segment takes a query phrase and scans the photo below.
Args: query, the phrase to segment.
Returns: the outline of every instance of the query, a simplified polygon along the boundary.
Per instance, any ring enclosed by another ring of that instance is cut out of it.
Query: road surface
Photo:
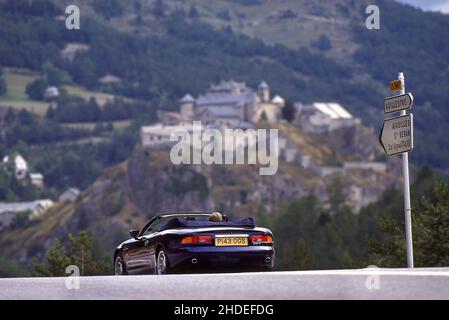
[[[104,276],[79,278],[79,289],[73,288],[76,284],[74,277],[66,278],[18,278],[0,279],[0,299],[165,299],[199,300],[204,299],[269,299],[374,299],[449,299],[449,268],[427,269],[383,269],[370,268],[354,270],[313,271],[249,273],[212,274],[148,276]]]

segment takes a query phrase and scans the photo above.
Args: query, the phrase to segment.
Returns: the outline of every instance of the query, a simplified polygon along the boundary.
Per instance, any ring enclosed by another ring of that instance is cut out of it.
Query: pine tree
[[[110,272],[110,266],[107,258],[103,253],[94,252],[95,244],[95,239],[85,231],[81,231],[78,236],[68,235],[68,250],[63,246],[59,240],[55,241],[53,246],[49,251],[46,258],[46,263],[41,263],[34,259],[35,268],[35,272],[40,275],[49,276],[67,276],[66,272],[66,268],[71,265],[75,265],[79,268],[81,276],[88,275],[106,274]]]
[[[412,211],[412,228],[414,252],[414,261],[416,266],[421,267],[436,267],[449,266],[449,247],[448,243],[449,227],[449,182],[435,182],[432,195],[422,198],[416,209]],[[405,232],[403,219],[397,220],[390,216],[384,216],[378,220],[380,230],[388,236],[384,240],[368,239],[368,250],[373,260],[377,265],[393,266],[406,266]]]
[[[293,104],[291,101],[287,100],[285,105],[282,109],[282,118],[289,122],[291,122],[294,120],[295,114],[295,109]]]
[[[47,264],[41,263],[34,259],[35,268],[35,272],[40,275],[47,276],[65,276],[65,268],[71,264],[70,257],[65,254],[63,245],[61,244],[59,240],[56,240],[51,248],[48,253],[46,258]]]
[[[291,262],[289,263],[289,267],[293,268],[295,270],[302,270],[313,269],[315,265],[313,257],[309,250],[307,248],[304,240],[302,239],[301,239],[297,242]]]

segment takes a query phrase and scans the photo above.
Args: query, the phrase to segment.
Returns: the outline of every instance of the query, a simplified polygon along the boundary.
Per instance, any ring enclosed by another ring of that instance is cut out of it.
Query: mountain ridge
[[[389,95],[388,84],[401,71],[405,72],[406,86],[415,96],[415,150],[411,155],[411,161],[447,171],[448,153],[432,151],[447,148],[445,136],[449,114],[445,107],[449,102],[447,87],[449,80],[447,57],[449,49],[445,36],[449,31],[449,16],[437,13],[427,12],[394,1],[378,0],[373,2],[346,0],[319,2],[285,0],[281,2],[264,0],[250,1],[219,1],[215,7],[207,1],[148,0],[135,2],[141,5],[116,3],[116,7],[104,6],[104,2],[79,1],[82,14],[82,27],[78,35],[71,33],[71,41],[91,41],[93,30],[104,30],[105,41],[96,35],[91,52],[77,56],[75,63],[82,63],[88,66],[97,65],[95,70],[74,70],[73,66],[63,66],[76,74],[76,81],[81,80],[88,84],[95,82],[91,73],[114,73],[123,78],[123,86],[118,94],[135,95],[154,100],[163,108],[173,108],[173,102],[188,92],[195,94],[204,91],[211,82],[232,78],[244,81],[254,87],[262,78],[270,83],[274,91],[291,100],[308,103],[319,100],[333,100],[341,103],[372,127],[379,131],[383,119],[381,109],[383,98]],[[381,13],[381,30],[366,30],[364,23],[366,18],[365,9],[367,4],[377,4]],[[136,49],[126,56],[113,54],[125,43],[131,43]],[[277,41],[270,39],[270,28],[280,25],[282,37]],[[330,49],[320,49],[315,44],[323,34],[330,42]],[[252,19],[262,19],[258,27],[260,34],[251,31]],[[325,20],[340,21],[345,27],[332,26],[330,32]],[[288,39],[298,39],[299,45],[288,48],[283,46]],[[129,36],[114,36],[114,42],[107,37],[117,30]],[[98,51],[109,53],[110,57],[101,56],[104,61],[99,64]],[[223,10],[231,12],[231,21],[219,14]],[[433,123],[432,136],[427,133],[427,123]],[[239,21],[244,24],[241,30],[233,25]],[[135,43],[146,43],[141,51]],[[135,59],[145,55],[141,63]],[[301,32],[301,26],[310,28]],[[108,48],[103,42],[112,42]],[[285,16],[277,14],[286,11]],[[344,52],[345,47],[353,49]],[[273,18],[277,23],[269,23]],[[336,49],[341,54],[333,54]]]

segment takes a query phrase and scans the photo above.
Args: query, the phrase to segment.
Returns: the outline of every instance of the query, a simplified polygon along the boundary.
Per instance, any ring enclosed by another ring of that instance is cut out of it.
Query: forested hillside
[[[352,50],[347,52],[349,59],[340,59],[326,53],[326,47],[345,45],[338,42],[335,34],[317,36],[313,45],[290,49],[280,44],[267,44],[263,39],[251,38],[230,27],[219,28],[208,23],[200,1],[188,10],[186,4],[175,0],[137,1],[131,6],[115,0],[107,6],[101,0],[81,17],[81,30],[66,30],[64,21],[55,17],[63,15],[64,8],[52,0],[18,1],[0,1],[0,65],[5,66],[23,67],[39,71],[47,61],[68,74],[73,82],[93,89],[104,90],[129,97],[152,101],[155,108],[175,108],[174,102],[187,92],[198,94],[213,82],[232,78],[245,81],[254,86],[262,79],[270,83],[274,91],[293,101],[335,100],[344,104],[353,112],[377,128],[382,121],[381,108],[388,82],[397,76],[397,71],[405,71],[407,86],[415,95],[416,148],[411,159],[418,164],[427,164],[446,170],[449,154],[445,137],[449,115],[446,106],[449,101],[447,86],[449,76],[447,59],[449,47],[443,36],[449,31],[449,17],[435,13],[424,13],[416,9],[391,1],[376,1],[382,13],[381,30],[365,30],[364,25],[364,5],[353,1],[341,1],[334,11],[319,12],[320,5],[310,6],[301,3],[296,7],[278,7],[288,13],[275,23],[281,23],[306,17],[318,26],[322,23],[330,23],[333,14],[339,22],[345,15],[351,26]],[[63,58],[61,52],[70,42],[88,45],[88,50],[77,54],[72,61]],[[266,2],[261,0],[254,3],[220,1],[221,6],[228,6],[232,22],[233,12],[242,7],[248,10],[257,10],[257,6]],[[99,77],[111,74],[123,80],[119,84],[105,86],[99,82]],[[289,28],[288,37],[310,37],[305,30],[293,34]],[[147,22],[152,28],[151,32],[142,32]],[[425,132],[428,123],[432,123],[432,133]],[[269,21],[262,20],[260,29]],[[342,33],[348,34],[347,28],[342,28]]]
[[[394,2],[394,1],[379,1],[382,16],[381,23],[381,29],[375,32],[371,32],[359,26],[354,27],[354,38],[360,45],[354,56],[355,60],[363,70],[381,83],[386,84],[395,77],[394,71],[404,71],[406,78],[406,89],[414,94],[415,100],[415,107],[413,111],[416,132],[415,137],[416,150],[412,153],[412,162],[422,164],[427,164],[437,167],[447,169],[449,150],[446,137],[449,130],[449,42],[447,36],[449,29],[449,16],[438,13],[423,12],[417,9]]]

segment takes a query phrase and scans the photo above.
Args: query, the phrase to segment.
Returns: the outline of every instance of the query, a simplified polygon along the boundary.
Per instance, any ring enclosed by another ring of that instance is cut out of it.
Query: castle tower
[[[258,95],[261,101],[261,102],[265,103],[270,101],[270,89],[268,85],[265,81],[262,81],[258,87]]]
[[[184,120],[193,120],[194,114],[194,108],[195,100],[190,94],[186,94],[180,101],[180,111],[181,115]]]

